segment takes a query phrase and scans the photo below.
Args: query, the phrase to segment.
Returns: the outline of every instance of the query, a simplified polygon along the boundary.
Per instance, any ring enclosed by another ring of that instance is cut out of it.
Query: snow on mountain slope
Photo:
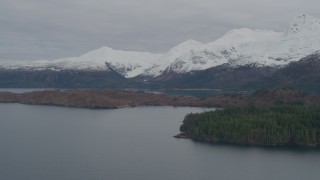
[[[258,66],[283,66],[293,61],[297,61],[319,50],[320,50],[320,20],[310,16],[305,15],[301,15],[292,20],[285,32],[277,32],[269,30],[250,29],[244,28],[232,30],[228,32],[223,36],[214,42],[206,44],[190,40],[183,43],[174,48],[167,54],[160,58],[159,62],[166,62],[158,66],[154,66],[147,70],[145,74],[158,75],[165,71],[171,71],[179,73],[185,73],[194,70],[202,70],[206,69],[227,63],[236,67],[250,64],[254,64]]]
[[[261,30],[257,29],[253,30],[245,28],[232,30],[226,33],[224,36],[213,42],[208,44],[198,46],[194,49],[181,54],[169,67],[172,71],[183,73],[192,70],[201,70],[216,66],[224,63],[228,63],[234,66],[240,66],[250,64],[255,64],[261,66],[281,66],[286,65],[290,62],[297,61],[306,56],[320,50],[320,20],[306,15],[301,15],[294,19],[290,24],[288,28],[285,32],[276,32],[268,30]]]
[[[161,54],[155,54],[144,52],[125,51],[117,50],[112,49],[107,47],[105,47],[92,51],[78,58],[73,59],[74,63],[78,60],[85,62],[91,62],[95,64],[99,64],[99,67],[111,68],[126,77],[134,77],[145,72],[145,69],[149,68],[153,64],[163,55]]]
[[[144,74],[145,75],[157,76],[161,74],[166,70],[172,66],[179,66],[178,63],[181,58],[185,60],[186,59],[190,57],[184,57],[185,55],[189,55],[188,53],[193,51],[203,45],[202,43],[194,40],[189,40],[180,44],[173,48],[166,54],[159,58],[159,60],[155,63],[149,69],[148,68]],[[178,69],[173,67],[173,71],[179,70]]]
[[[68,58],[49,61],[36,61],[29,63],[18,63],[0,64],[0,68],[11,69],[22,69],[41,70],[45,69],[58,70],[67,70],[71,69],[80,70],[114,70],[126,77],[134,77],[139,75],[154,76],[158,76],[165,72],[186,73],[195,70],[203,70],[227,63],[235,67],[250,64],[254,64],[260,66],[283,66],[293,61],[297,61],[306,56],[320,50],[320,20],[311,16],[301,15],[292,20],[287,29],[283,32],[276,32],[269,30],[249,29],[245,28],[232,30],[214,42],[206,44],[192,40],[184,42],[173,48],[167,54],[155,54],[144,52],[122,51],[104,47],[94,50],[79,57]]]
[[[54,70],[58,71],[63,70],[89,70],[93,71],[108,70],[114,70],[126,77],[133,77],[143,73],[149,67],[163,55],[159,54],[155,54],[144,52],[125,51],[117,50],[107,47],[103,47],[98,49],[91,51],[79,57],[75,57],[59,59],[50,61],[46,60],[35,61],[31,62],[22,62],[1,64],[0,68],[11,69],[17,69],[40,70]]]

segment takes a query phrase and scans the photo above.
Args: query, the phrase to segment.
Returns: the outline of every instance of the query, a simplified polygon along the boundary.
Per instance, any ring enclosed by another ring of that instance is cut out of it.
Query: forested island
[[[208,112],[193,114],[188,114],[185,118],[180,128],[183,134],[177,135],[177,137],[184,138],[189,138],[198,141],[202,141],[214,143],[229,143],[255,145],[288,146],[296,146],[319,147],[320,143],[320,105],[312,105],[292,104],[290,105],[276,105],[268,107],[258,107],[253,105],[244,107],[231,107]]]

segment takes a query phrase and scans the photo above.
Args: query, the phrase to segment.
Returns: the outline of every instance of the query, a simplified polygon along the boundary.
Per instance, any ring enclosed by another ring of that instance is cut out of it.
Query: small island
[[[197,141],[201,141],[213,143],[230,143],[235,144],[258,145],[281,146],[294,146],[315,147],[319,147],[320,143],[320,105],[315,105],[292,104],[290,105],[279,105],[260,107],[252,105],[244,107],[233,107],[208,112],[193,114],[188,114],[185,118],[180,128],[182,133],[176,136],[178,138],[189,138]]]

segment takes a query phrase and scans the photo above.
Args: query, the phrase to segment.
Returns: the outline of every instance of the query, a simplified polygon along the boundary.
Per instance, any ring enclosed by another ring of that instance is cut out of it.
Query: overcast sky
[[[102,46],[108,46],[115,49],[156,52],[166,52],[174,46],[188,39],[192,39],[204,42],[211,42],[218,38],[231,29],[243,27],[283,31],[291,19],[301,14],[306,14],[320,18],[320,0],[315,0],[0,0],[0,61],[12,60],[52,59],[79,55]]]

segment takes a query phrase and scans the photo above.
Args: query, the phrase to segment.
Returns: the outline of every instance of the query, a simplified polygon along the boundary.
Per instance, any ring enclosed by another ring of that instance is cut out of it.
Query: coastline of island
[[[269,146],[280,146],[301,147],[318,148],[320,145],[320,105],[289,104],[283,105],[276,105],[268,107],[257,107],[252,105],[243,107],[219,109],[215,111],[211,111],[193,114],[189,114],[184,118],[183,123],[180,127],[181,133],[175,136],[177,138],[190,139],[197,141],[212,143],[221,143],[246,145]]]

